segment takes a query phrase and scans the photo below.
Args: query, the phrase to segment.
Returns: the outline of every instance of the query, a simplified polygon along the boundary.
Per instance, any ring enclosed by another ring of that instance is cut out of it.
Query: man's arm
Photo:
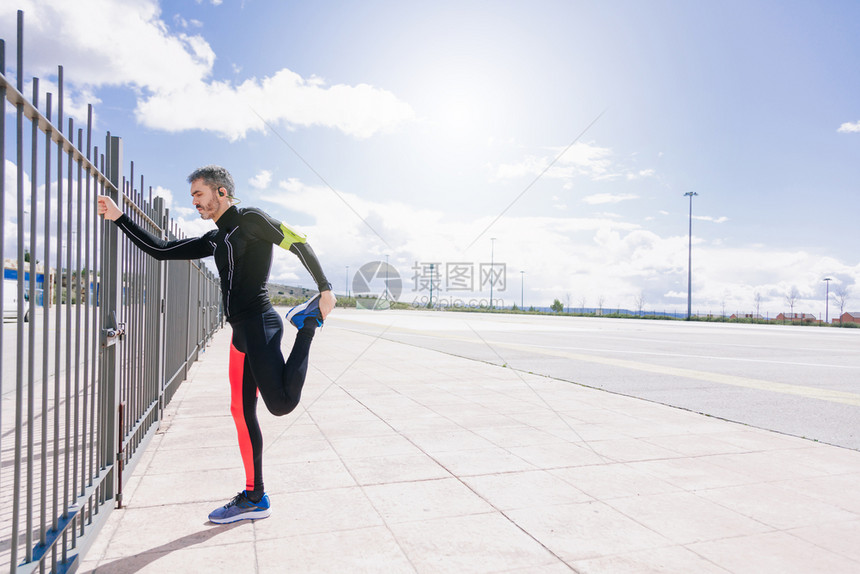
[[[336,298],[332,292],[332,288],[323,271],[319,261],[312,248],[308,244],[304,235],[293,230],[285,224],[274,219],[260,210],[253,208],[244,209],[244,215],[253,226],[255,234],[296,255],[313,278],[320,292],[320,309],[323,320],[335,306]]]
[[[320,310],[323,320],[333,310],[336,304],[336,298],[333,293],[331,284],[329,283],[324,274],[318,259],[310,246],[305,242],[300,243],[293,243],[288,250],[297,255],[304,266],[309,272],[316,282],[320,293]]]
[[[98,213],[106,219],[113,221],[135,245],[148,254],[158,260],[177,259],[199,259],[213,254],[213,248],[212,243],[203,237],[169,241],[156,237],[141,228],[122,212],[110,197],[101,195],[97,197],[98,205]]]

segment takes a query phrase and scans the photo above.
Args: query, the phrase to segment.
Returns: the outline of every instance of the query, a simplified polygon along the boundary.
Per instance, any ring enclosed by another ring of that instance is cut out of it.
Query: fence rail
[[[164,408],[212,333],[223,324],[217,278],[199,262],[158,262],[133,247],[112,223],[102,221],[96,213],[96,195],[110,195],[137,223],[159,237],[174,238],[180,234],[160,198],[143,198],[144,181],[135,189],[132,162],[129,178],[125,178],[121,139],[107,134],[103,150],[93,145],[92,106],[88,110],[86,127],[75,129],[73,118],[63,118],[63,68],[58,68],[56,101],[50,93],[41,105],[38,78],[32,78],[32,96],[27,98],[24,93],[23,14],[18,13],[16,84],[7,79],[5,42],[0,38],[0,251],[3,255],[3,321],[0,338],[0,569],[15,573],[73,571],[101,524],[121,499],[122,487],[156,428]]]

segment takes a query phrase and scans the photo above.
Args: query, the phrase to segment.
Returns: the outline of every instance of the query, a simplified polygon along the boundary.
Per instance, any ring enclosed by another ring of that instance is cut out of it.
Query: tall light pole
[[[432,303],[433,289],[434,266],[433,262],[430,265],[430,275],[431,273],[430,282],[430,289],[429,304],[429,308],[432,309],[433,307]]]
[[[524,294],[523,296],[524,290],[524,271],[520,270],[521,276],[521,310],[524,310]]]
[[[689,204],[689,233],[688,262],[688,289],[687,320],[691,320],[691,265],[692,255],[691,257],[692,249],[692,201],[693,197],[699,195],[695,192],[690,191],[684,194],[684,196],[689,196],[690,199]]]
[[[494,243],[497,238],[491,238],[491,257],[490,280],[490,302],[489,308],[492,309],[493,307],[493,287],[494,279],[493,275],[494,273]]]
[[[388,260],[389,262],[389,255],[386,254],[385,278],[385,288],[383,293],[384,293],[385,300],[388,301],[388,290],[389,282],[388,284],[389,278],[388,271],[389,265]]]
[[[825,323],[829,323],[829,283],[833,278],[828,277],[822,280],[826,283],[826,302]]]
[[[349,298],[349,267],[347,264],[346,269],[346,286],[345,284],[346,290],[346,298]]]

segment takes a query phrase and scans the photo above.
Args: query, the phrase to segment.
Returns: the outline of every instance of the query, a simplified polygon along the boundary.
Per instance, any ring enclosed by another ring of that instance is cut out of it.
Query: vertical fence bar
[[[91,476],[88,472],[87,461],[88,446],[87,437],[88,410],[89,370],[90,319],[91,315],[90,300],[90,277],[91,273],[90,260],[90,239],[91,235],[90,220],[90,215],[92,211],[91,192],[91,176],[89,162],[86,167],[85,194],[85,202],[78,208],[85,211],[84,234],[85,241],[84,248],[85,257],[84,262],[84,272],[85,276],[83,289],[85,310],[83,334],[84,338],[84,349],[82,355],[84,363],[83,368],[83,407],[81,451],[81,484],[80,497],[85,494]],[[86,159],[90,160],[90,152],[92,121],[92,107],[88,105],[86,152]],[[84,520],[81,519],[81,535],[84,535]]]
[[[115,436],[117,413],[119,402],[117,385],[120,374],[120,366],[117,354],[117,344],[105,348],[106,364],[100,384],[101,399],[105,407],[104,411],[105,415],[103,429],[104,442],[102,459],[104,468],[111,464],[118,446],[117,441],[122,438]],[[105,277],[104,291],[105,295],[105,303],[102,314],[116,314],[122,300],[123,281],[120,274],[123,267],[118,238],[119,231],[115,225],[107,225],[104,234],[105,249],[106,254],[103,270]],[[109,154],[107,159],[108,179],[114,186],[107,192],[118,205],[123,205],[121,193],[123,155],[121,139],[108,134],[106,144]],[[109,500],[114,497],[114,479],[105,483],[105,495]]]
[[[130,247],[128,241],[120,241],[121,263],[118,267],[118,281],[120,285],[121,296],[116,308],[116,313],[120,321],[126,321],[129,317],[126,305],[132,295],[128,282],[129,266],[131,262]],[[117,345],[118,378],[116,382],[118,406],[126,403],[128,399],[128,382],[129,374],[127,368],[127,356],[130,346],[127,337],[121,345]],[[121,414],[116,409],[118,420],[117,430],[118,432],[117,441],[123,442],[125,425],[125,409]],[[121,180],[118,206],[119,204],[124,211],[126,207],[124,199],[128,194],[127,182],[123,176]],[[129,216],[135,218],[133,213]]]
[[[68,519],[71,494],[71,462],[72,387],[72,316],[71,294],[72,276],[72,232],[73,210],[73,160],[70,156],[66,162],[67,172],[66,180],[67,188],[66,193],[67,197],[66,204],[67,211],[65,269],[64,279],[65,285],[65,329],[66,333],[64,347],[65,356],[64,435],[65,449],[63,471],[63,520]],[[68,531],[63,531],[62,562],[67,562],[69,546],[68,539]],[[74,138],[74,120],[70,117],[68,121],[68,138]]]
[[[38,119],[34,118],[31,122],[31,171],[29,248],[25,259],[29,259],[28,302],[26,314],[29,318],[27,360],[27,448],[26,521],[26,561],[32,560],[33,536],[33,521],[34,503],[33,499],[34,473],[34,458],[33,454],[35,438],[34,433],[35,401],[35,327],[37,322],[35,318],[36,250],[37,211],[38,199],[37,195],[38,145]],[[38,78],[34,78],[32,102],[35,108],[38,109]],[[28,270],[24,270],[26,280]],[[20,225],[24,226],[25,222],[21,220]]]
[[[16,182],[17,204],[16,224],[17,228],[17,304],[16,349],[17,353],[16,370],[15,437],[12,526],[11,550],[12,573],[18,558],[20,509],[21,465],[21,457],[23,401],[23,320],[23,254],[23,213],[24,209],[23,186],[23,130],[24,106],[22,101],[16,107]],[[17,61],[17,84],[19,93],[23,93],[23,12],[18,10]]]
[[[51,192],[50,188],[52,159],[51,154],[52,147],[51,143],[52,131],[50,124],[52,113],[52,94],[48,93],[46,97],[46,104],[45,109],[48,126],[45,132],[45,159],[44,176],[45,186],[44,213],[43,280],[42,299],[43,303],[42,364],[42,391],[41,434],[42,440],[41,447],[41,490],[40,545],[45,546],[47,539],[47,526],[48,504],[47,495],[48,485],[47,481],[48,469],[48,404],[50,369],[49,335],[50,319],[51,283],[49,278],[53,276],[50,270],[50,253]]]
[[[124,306],[123,318],[127,324],[124,351],[125,392],[126,404],[132,408],[125,415],[125,429],[129,429],[133,426],[130,421],[140,412],[139,381],[139,372],[131,367],[131,358],[139,353],[139,302],[140,280],[138,273],[142,252],[125,240],[127,268],[124,275],[127,295],[127,299]],[[136,194],[133,188],[134,172],[133,174],[134,163],[130,162],[130,174],[126,184],[127,194],[131,199],[133,206],[138,204]],[[146,226],[139,214],[135,210],[134,218],[138,224]],[[120,436],[120,441],[124,442],[124,438],[128,436],[124,431]]]
[[[106,418],[105,405],[105,381],[107,377],[107,342],[106,331],[110,313],[105,311],[107,303],[107,278],[108,272],[107,263],[110,246],[108,235],[109,223],[103,217],[100,221],[100,228],[99,235],[102,248],[100,254],[100,262],[99,295],[98,300],[101,311],[98,329],[99,339],[99,384],[97,449],[96,462],[101,473],[105,471],[104,453],[105,435],[104,426]],[[107,175],[107,167],[109,159],[109,134],[107,135],[105,151],[101,157],[101,171]],[[107,499],[107,486],[101,486],[99,502],[103,504]],[[100,191],[103,195],[110,196],[109,187],[102,185]]]
[[[63,295],[62,290],[62,239],[63,219],[62,215],[63,195],[63,153],[62,138],[57,139],[57,182],[56,186],[57,194],[56,210],[57,216],[56,235],[55,300],[56,304],[55,317],[55,348],[54,405],[53,468],[52,495],[53,493],[52,530],[56,531],[59,526],[59,497],[60,413],[61,397],[59,375],[59,371],[62,359],[62,340],[61,336]],[[56,125],[60,136],[62,136],[63,110],[63,67],[58,65],[58,109]],[[55,545],[52,549],[52,570],[56,570],[57,560],[57,549]]]
[[[98,385],[97,372],[100,354],[100,332],[99,328],[100,320],[99,310],[104,308],[98,305],[98,295],[100,291],[101,279],[101,265],[93,272],[93,294],[92,349],[91,353],[92,363],[92,380],[91,397],[92,411],[90,423],[90,442],[89,455],[90,477],[95,477],[97,472],[95,464],[95,434],[96,428],[95,423],[98,411],[96,400],[96,389]],[[99,247],[99,241],[103,234],[99,232],[95,236],[93,242],[93,265],[99,260],[100,251]],[[100,231],[99,218],[96,212],[97,208],[94,201],[92,208],[94,220],[94,231]],[[98,194],[105,190],[102,182],[94,182],[95,189],[94,193]],[[98,147],[96,146],[93,153],[93,157],[97,164],[99,158]],[[92,106],[90,106],[88,115],[91,123],[92,113]]]
[[[157,306],[156,311],[156,325],[154,329],[154,351],[156,355],[155,370],[155,391],[158,396],[158,418],[162,421],[164,404],[163,397],[163,389],[165,374],[164,364],[165,360],[164,347],[165,343],[164,322],[164,308],[166,297],[165,274],[166,262],[158,261],[156,265],[156,296],[154,302]],[[153,201],[153,217],[160,228],[159,233],[160,238],[166,238],[164,219],[164,200],[160,197],[155,197]]]
[[[73,459],[71,492],[74,500],[84,492],[78,489],[78,483],[79,461],[81,453],[80,446],[80,399],[81,371],[79,363],[81,355],[81,276],[82,214],[82,163],[80,159],[75,162],[77,170],[76,177],[76,217],[74,283],[75,329],[75,340],[74,396],[73,435]],[[79,127],[77,134],[77,150],[80,151],[82,147],[82,131]],[[72,528],[71,533],[73,548],[75,544],[77,533],[76,529]]]

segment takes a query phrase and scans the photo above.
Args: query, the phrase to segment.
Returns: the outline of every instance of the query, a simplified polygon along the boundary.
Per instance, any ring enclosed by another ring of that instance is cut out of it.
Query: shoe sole
[[[305,311],[311,304],[315,300],[320,297],[320,294],[316,294],[305,302],[297,306],[290,310],[285,318],[297,328],[301,328],[301,326],[297,325],[293,322],[293,318],[298,315]]]
[[[210,517],[209,521],[215,524],[226,524],[243,520],[253,520],[266,518],[271,515],[271,509],[265,509],[267,510],[262,510],[241,514],[226,518],[218,518],[214,519]]]

